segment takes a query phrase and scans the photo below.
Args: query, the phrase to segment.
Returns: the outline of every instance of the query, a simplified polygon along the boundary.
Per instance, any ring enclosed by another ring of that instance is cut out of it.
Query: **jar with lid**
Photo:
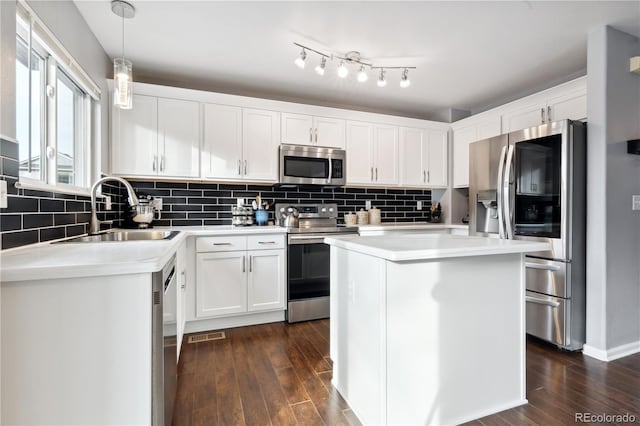
[[[361,210],[357,212],[357,221],[358,225],[365,225],[369,223],[369,213],[363,209],[359,209]]]
[[[374,225],[380,225],[381,223],[381,213],[380,209],[373,207],[369,209],[369,224]]]
[[[351,212],[347,212],[349,213],[344,214],[344,221],[345,225],[349,226],[353,226],[357,224],[357,215]]]

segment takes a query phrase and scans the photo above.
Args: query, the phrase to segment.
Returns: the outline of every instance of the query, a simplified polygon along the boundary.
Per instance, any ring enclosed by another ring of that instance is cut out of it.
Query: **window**
[[[19,165],[20,183],[26,186],[51,186],[53,190],[74,192],[85,190],[90,186],[90,162],[92,135],[96,134],[91,118],[96,116],[100,91],[73,59],[22,1],[17,4],[16,29],[16,134],[19,145]]]

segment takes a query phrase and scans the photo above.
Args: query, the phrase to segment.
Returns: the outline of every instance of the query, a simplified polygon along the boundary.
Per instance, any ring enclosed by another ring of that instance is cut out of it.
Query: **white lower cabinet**
[[[229,241],[225,243],[225,237],[198,237],[196,259],[196,315],[197,319],[242,314],[261,311],[282,310],[285,306],[285,255],[283,235],[268,235],[243,237],[233,236],[228,237]],[[261,246],[263,245],[274,248],[261,250],[246,250],[246,247]],[[239,245],[238,239],[246,240]]]

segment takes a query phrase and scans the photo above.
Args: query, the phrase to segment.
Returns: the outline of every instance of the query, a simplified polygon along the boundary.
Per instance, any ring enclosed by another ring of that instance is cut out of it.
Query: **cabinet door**
[[[288,144],[309,145],[315,144],[313,129],[313,117],[306,115],[286,113],[281,113],[282,133],[282,143]]]
[[[502,133],[506,133],[523,129],[534,126],[542,125],[546,119],[546,111],[544,102],[534,103],[505,114],[502,117],[502,127],[503,125]]]
[[[280,309],[284,309],[285,305],[285,250],[261,250],[247,252],[249,265],[248,284],[247,288],[248,294],[248,311],[256,311]]]
[[[247,287],[246,252],[220,252],[218,253],[197,253],[196,258],[196,316],[200,318],[246,312],[247,308]]]
[[[399,150],[398,137],[398,129],[396,126],[376,125],[374,127],[375,158],[374,163],[374,180],[375,184],[395,185],[399,183],[398,164],[398,154]]]
[[[137,95],[133,95],[134,109],[124,110],[113,107],[112,112],[112,120],[111,169],[113,174],[130,175],[156,175],[158,168],[158,101],[156,97]]]
[[[177,286],[176,293],[177,291],[177,313],[176,317],[177,323],[177,355],[179,360],[182,341],[184,332],[186,317],[186,298],[187,276],[187,256],[186,241],[184,241],[177,250],[176,255]]]
[[[346,145],[345,138],[345,120],[321,117],[314,117],[314,140],[318,146],[333,147],[344,149]]]
[[[470,125],[470,126],[454,130],[453,133],[453,187],[469,187],[469,145],[476,141],[476,125]]]
[[[158,111],[159,167],[159,174],[164,176],[185,177],[199,177],[200,123],[199,102],[172,99],[158,98]]]
[[[421,186],[426,185],[426,168],[423,161],[427,154],[424,150],[426,141],[425,129],[407,128],[400,128],[400,153],[399,157],[400,181],[401,185]]]
[[[206,178],[237,179],[242,176],[242,111],[240,107],[227,106],[223,105],[204,104],[204,136],[203,149],[201,154],[202,176]]]
[[[280,114],[272,111],[249,109],[243,109],[242,131],[243,147],[242,151],[243,157],[242,171],[244,178],[249,180],[270,181],[277,182],[278,174],[278,149],[280,137]]]
[[[581,120],[585,120],[587,117],[587,98],[586,87],[585,89],[563,94],[549,99],[547,112],[548,111],[551,121],[555,121],[564,119]]]
[[[346,122],[347,136],[347,171],[346,178],[348,184],[369,184],[373,183],[373,168],[372,164],[373,158],[373,124],[362,122]]]
[[[448,136],[447,131],[441,130],[432,130],[428,132],[428,146],[427,157],[424,162],[428,165],[427,170],[427,184],[432,187],[443,186],[447,185]]]

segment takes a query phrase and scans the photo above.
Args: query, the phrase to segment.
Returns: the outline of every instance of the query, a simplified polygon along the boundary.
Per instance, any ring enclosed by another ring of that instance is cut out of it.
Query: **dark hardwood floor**
[[[178,387],[173,426],[208,425],[355,425],[360,424],[346,403],[331,385],[331,362],[329,358],[329,319],[295,324],[277,323],[226,330],[226,339],[192,344],[183,343],[179,368]],[[575,424],[575,412],[589,412],[593,414],[630,414],[635,416],[635,422],[640,425],[640,353],[607,364],[576,353],[561,352],[534,339],[527,339],[527,396],[529,404],[468,423],[470,425],[562,425]],[[612,424],[604,421],[595,424]]]

